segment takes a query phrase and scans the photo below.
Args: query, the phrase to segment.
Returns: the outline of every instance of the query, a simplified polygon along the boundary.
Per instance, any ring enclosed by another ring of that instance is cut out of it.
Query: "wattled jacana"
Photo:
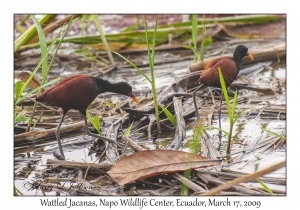
[[[242,45],[238,45],[235,50],[232,58],[227,56],[225,57],[216,58],[209,62],[204,69],[199,78],[198,81],[200,85],[199,86],[193,93],[193,99],[197,118],[199,118],[199,114],[198,111],[195,97],[196,93],[202,86],[203,85],[214,87],[221,88],[221,87],[218,70],[219,67],[221,71],[225,81],[227,87],[236,79],[241,67],[243,57],[247,56],[252,60],[253,60],[253,56],[249,53],[248,54],[248,49],[246,46]],[[221,101],[219,109],[219,126],[220,124],[220,110],[222,102],[223,95],[222,93],[221,100]]]
[[[36,101],[41,102],[62,108],[63,112],[60,122],[56,130],[56,136],[58,143],[60,151],[62,157],[65,157],[62,148],[60,138],[60,128],[64,118],[66,114],[70,109],[74,109],[79,111],[84,117],[85,123],[86,134],[109,142],[118,144],[117,142],[111,139],[105,137],[90,133],[87,123],[86,113],[86,109],[97,96],[102,93],[107,92],[112,92],[121,94],[126,95],[130,97],[137,103],[139,103],[138,99],[132,94],[132,87],[128,83],[124,82],[119,82],[113,84],[106,80],[99,78],[92,77],[87,75],[74,75],[60,81],[58,84],[42,93],[39,97],[36,98]]]

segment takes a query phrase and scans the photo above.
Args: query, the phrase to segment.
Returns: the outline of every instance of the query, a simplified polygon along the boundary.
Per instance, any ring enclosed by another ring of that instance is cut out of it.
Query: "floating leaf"
[[[221,164],[221,160],[214,160],[195,154],[180,151],[168,150],[152,150],[148,151],[143,151],[135,153],[122,159],[118,162],[107,172],[119,185],[123,185],[127,183],[138,179],[142,179],[148,177],[160,174],[188,170],[186,169],[191,169],[210,166],[216,166]]]

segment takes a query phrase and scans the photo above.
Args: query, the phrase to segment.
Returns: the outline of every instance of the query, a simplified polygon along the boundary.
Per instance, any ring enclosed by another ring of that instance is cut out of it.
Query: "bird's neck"
[[[120,92],[117,84],[119,83],[115,83],[113,84],[106,80],[99,78],[92,77],[93,81],[94,80],[97,87],[97,94],[100,94],[104,92],[111,92],[118,93]]]
[[[241,67],[242,61],[243,58],[239,56],[235,56],[234,54],[233,59],[236,65],[238,72],[239,73]]]

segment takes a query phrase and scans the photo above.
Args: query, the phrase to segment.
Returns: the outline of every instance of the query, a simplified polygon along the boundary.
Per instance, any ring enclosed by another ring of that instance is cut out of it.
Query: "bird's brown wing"
[[[69,77],[63,80],[53,87],[44,92],[41,96],[37,98],[37,100],[54,106],[70,108],[78,109],[82,107],[86,107],[95,99],[96,95],[96,87],[92,78],[88,76],[84,75],[74,75],[76,76]]]
[[[220,81],[219,77],[218,68],[220,68],[227,86],[233,82],[237,75],[237,69],[235,63],[232,58],[228,57],[224,57],[216,59],[212,62],[207,64],[207,65],[200,76],[200,77],[198,81],[208,86],[218,87],[222,87],[220,85]]]
[[[211,68],[212,67],[222,59],[227,58],[225,57],[221,57],[217,58],[212,59],[214,60],[209,61],[205,67],[205,70],[207,68]]]

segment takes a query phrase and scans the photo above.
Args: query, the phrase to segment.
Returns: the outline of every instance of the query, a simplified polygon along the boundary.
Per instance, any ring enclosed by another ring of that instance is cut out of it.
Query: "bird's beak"
[[[253,56],[249,53],[247,53],[247,57],[252,60],[254,60]]]
[[[138,104],[139,104],[139,100],[134,96],[132,92],[131,92],[127,95],[129,96]]]

